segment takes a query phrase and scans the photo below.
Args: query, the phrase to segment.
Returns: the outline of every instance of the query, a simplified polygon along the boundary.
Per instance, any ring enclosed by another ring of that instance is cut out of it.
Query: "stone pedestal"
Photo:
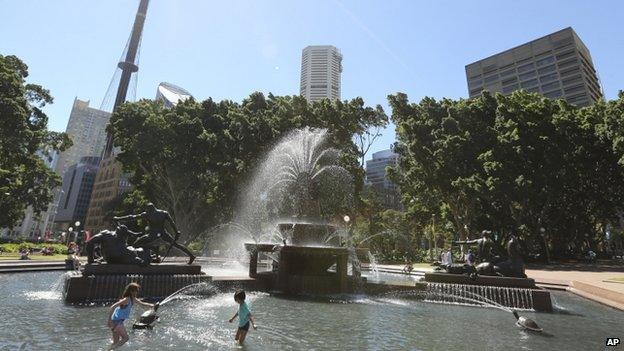
[[[490,287],[494,288],[519,289],[526,293],[530,292],[533,308],[537,311],[550,312],[553,310],[552,303],[549,291],[537,287],[534,280],[529,278],[518,278],[510,277],[488,276],[480,275],[473,279],[469,276],[460,274],[438,273],[425,273],[425,282],[429,283],[438,284],[461,285]],[[494,294],[491,298],[496,302],[506,306],[505,299]]]
[[[197,265],[167,264],[158,264],[146,266],[115,264],[93,264],[85,266],[82,272],[71,275],[66,278],[64,288],[64,297],[66,302],[73,303],[105,303],[116,300],[120,297],[125,286],[131,282],[135,282],[141,285],[140,296],[149,300],[159,300],[188,285],[196,283],[211,282],[211,277],[201,272],[201,266]]]
[[[348,276],[348,267],[349,249],[341,247],[330,247],[281,245],[248,243],[244,245],[250,253],[250,277],[258,279],[260,285],[267,286],[269,290],[278,290],[289,294],[312,293],[324,294],[353,292],[362,278]],[[259,252],[279,252],[279,259],[277,272],[269,272],[257,273],[256,263]],[[328,269],[335,264],[337,272],[329,272]]]

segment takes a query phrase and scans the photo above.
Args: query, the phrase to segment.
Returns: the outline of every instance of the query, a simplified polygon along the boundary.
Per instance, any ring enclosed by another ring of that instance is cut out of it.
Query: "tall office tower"
[[[580,106],[587,106],[600,99],[603,95],[595,69],[589,51],[573,29],[569,27],[546,36],[470,64],[465,67],[470,98],[479,96],[483,90],[508,94],[516,90],[523,89],[530,92],[537,92],[548,98],[564,98],[568,103]]]
[[[114,143],[112,134],[108,134],[101,163],[95,181],[84,228],[93,232],[97,232],[108,227],[112,218],[109,218],[111,208],[121,195],[129,189],[130,185],[120,163],[116,161]],[[148,6],[150,0],[140,0],[132,30],[124,52],[123,61],[119,62],[117,66],[120,71],[119,82],[117,88],[113,111],[120,105],[125,102],[132,78],[136,78],[138,70],[138,54]]]
[[[56,225],[60,225],[64,230],[71,226],[77,221],[84,223],[92,192],[94,182],[100,160],[100,157],[88,156],[80,158],[79,162],[68,167],[63,177],[63,185],[56,215],[54,221]]]
[[[163,102],[165,106],[169,108],[175,106],[178,102],[183,101],[191,97],[192,97],[191,93],[182,88],[177,86],[170,83],[163,82],[158,85],[156,96],[154,100]]]
[[[110,119],[110,113],[89,107],[89,101],[83,101],[75,98],[66,131],[72,140],[73,144],[70,148],[60,153],[55,170],[61,177],[69,166],[78,162],[82,156],[99,156],[102,154],[106,140],[106,126]]]
[[[302,55],[300,89],[300,94],[305,97],[308,101],[317,101],[326,98],[333,100],[340,100],[341,96],[341,83],[342,61],[343,56],[336,47],[329,45],[323,46],[309,46],[303,49]]]
[[[382,202],[386,208],[400,209],[401,206],[399,193],[397,187],[388,178],[386,170],[386,167],[391,166],[396,166],[398,161],[398,154],[394,153],[391,149],[388,149],[373,153],[372,159],[366,161],[366,184],[373,187],[382,198]]]

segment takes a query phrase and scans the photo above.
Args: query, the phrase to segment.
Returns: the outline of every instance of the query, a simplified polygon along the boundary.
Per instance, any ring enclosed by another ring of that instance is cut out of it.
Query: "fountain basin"
[[[488,298],[507,307],[511,307],[516,308],[511,301],[510,296],[530,294],[531,307],[537,311],[551,312],[553,308],[549,291],[537,287],[534,280],[529,278],[502,277],[496,276],[488,276],[480,275],[474,278],[467,275],[458,274],[440,273],[435,272],[431,273],[425,273],[424,281],[431,285],[448,286],[452,288],[460,287],[463,290],[481,295],[488,294]]]
[[[212,278],[201,271],[201,266],[197,265],[165,264],[159,264],[147,266],[143,266],[120,264],[93,264],[85,266],[84,270],[67,276],[64,281],[63,292],[64,300],[69,303],[88,303],[92,302],[103,303],[118,299],[125,286],[133,282],[141,284],[142,296],[152,300],[160,299],[169,295],[182,287],[195,283],[211,282]]]
[[[249,276],[260,281],[259,285],[263,286],[269,290],[278,290],[289,294],[312,293],[342,293],[355,291],[357,284],[365,280],[357,276],[347,276],[348,269],[349,249],[341,247],[331,247],[278,245],[270,243],[246,243],[245,247],[250,254]],[[260,252],[279,252],[279,260],[275,262],[273,272],[257,273],[257,260]],[[328,271],[335,263],[336,267],[335,273]]]

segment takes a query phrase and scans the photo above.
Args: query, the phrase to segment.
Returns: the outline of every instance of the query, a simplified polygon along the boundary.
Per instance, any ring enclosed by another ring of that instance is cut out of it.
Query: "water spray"
[[[159,307],[173,300],[175,296],[183,292],[192,288],[197,287],[203,286],[210,287],[205,283],[194,283],[186,286],[176,291],[163,299],[162,301],[155,304],[153,309],[149,310],[145,312],[140,316],[138,321],[133,324],[132,329],[152,329],[154,323],[160,318],[156,313]]]

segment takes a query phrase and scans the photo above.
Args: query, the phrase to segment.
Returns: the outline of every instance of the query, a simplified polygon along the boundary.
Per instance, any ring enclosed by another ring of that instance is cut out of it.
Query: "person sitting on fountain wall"
[[[136,297],[140,290],[140,285],[136,283],[129,283],[124,290],[121,299],[111,306],[107,320],[107,326],[111,329],[113,342],[109,350],[119,347],[126,343],[130,339],[124,325],[124,321],[130,317],[131,310],[135,303],[141,304],[146,307],[157,309],[158,305],[144,302]]]
[[[153,203],[148,203],[145,212],[135,215],[130,215],[112,218],[116,221],[135,220],[142,219],[147,221],[146,234],[138,238],[133,244],[133,246],[148,249],[156,247],[163,242],[167,243],[180,250],[186,254],[189,258],[188,264],[190,264],[194,261],[195,257],[189,249],[180,244],[176,241],[180,233],[175,223],[167,211],[157,209]],[[166,223],[169,223],[176,233],[176,238],[172,237],[165,229]]]
[[[239,304],[239,308],[237,313],[229,320],[231,324],[238,315],[239,322],[237,331],[235,339],[241,346],[244,341],[250,325],[250,321],[254,329],[257,329],[252,315],[250,311],[249,307],[245,301],[246,296],[244,291],[241,290],[235,293],[234,297],[235,301]]]
[[[469,249],[467,254],[465,256],[465,263],[471,266],[474,266],[475,264],[475,256],[471,249]]]
[[[473,240],[457,241],[453,241],[453,244],[469,244],[467,245],[476,244],[477,246],[477,255],[481,262],[489,261],[494,257],[492,252],[493,248],[493,242],[491,239],[491,231],[487,230],[482,230],[482,237],[478,239]]]
[[[453,264],[452,253],[451,254],[451,249],[450,247],[445,250],[444,250],[441,256],[441,265],[447,267]]]

